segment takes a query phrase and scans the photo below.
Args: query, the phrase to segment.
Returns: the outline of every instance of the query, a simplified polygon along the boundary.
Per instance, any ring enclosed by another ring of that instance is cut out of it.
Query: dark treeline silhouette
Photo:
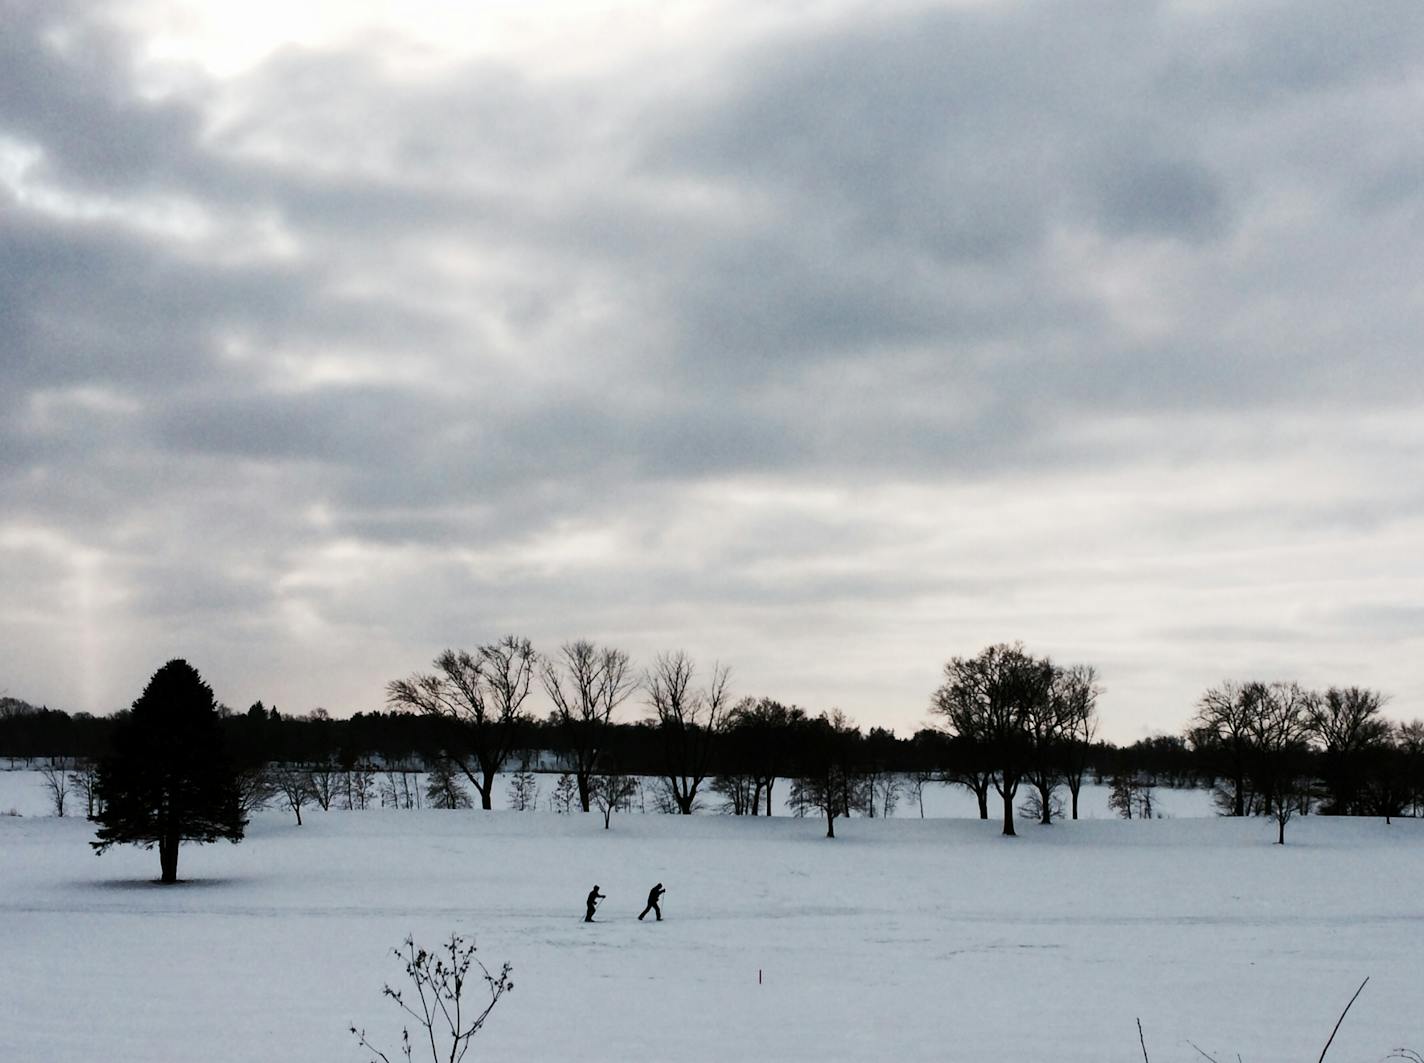
[[[114,724],[114,716],[98,717],[85,713],[72,714],[46,707],[37,707],[14,697],[0,698],[0,756],[8,758],[12,766],[32,766],[37,762],[56,760],[96,760],[108,747]]]
[[[752,816],[773,814],[779,796],[795,814],[823,817],[831,837],[838,817],[889,816],[902,801],[924,810],[923,789],[930,781],[961,785],[974,793],[980,818],[989,819],[991,800],[1001,804],[1004,834],[1013,834],[1015,812],[1043,823],[1076,815],[1083,782],[1111,786],[1111,807],[1123,816],[1153,816],[1155,787],[1210,787],[1222,815],[1266,815],[1279,821],[1282,841],[1289,818],[1311,812],[1373,816],[1418,815],[1424,805],[1424,723],[1396,724],[1381,717],[1382,695],[1350,686],[1315,693],[1290,683],[1224,683],[1205,692],[1183,734],[1154,736],[1120,747],[1096,738],[1097,675],[1093,668],[1033,656],[1019,644],[990,646],[973,657],[951,658],[929,705],[934,725],[903,738],[877,726],[865,731],[838,711],[817,714],[767,698],[731,699],[728,669],[716,665],[703,673],[686,653],[663,654],[640,676],[622,651],[584,641],[567,643],[555,656],[535,655],[527,640],[510,637],[467,651],[447,651],[436,658],[434,670],[388,684],[388,708],[335,719],[321,709],[295,716],[258,702],[241,713],[219,706],[218,721],[229,757],[245,779],[244,811],[276,796],[300,818],[303,804],[363,808],[375,803],[452,808],[492,804],[496,775],[515,773],[510,805],[536,808],[537,772],[559,777],[544,788],[549,807],[611,812],[634,804],[683,814],[701,810]],[[13,767],[92,763],[103,758],[127,715],[74,715],[0,698],[0,754]],[[541,687],[553,709],[543,718],[530,712],[525,698]],[[642,705],[639,722],[615,722],[613,713]]]
[[[769,815],[786,781],[830,771],[825,757],[827,722],[836,718],[836,765],[848,779],[889,774],[931,774],[953,780],[966,745],[936,730],[924,729],[904,739],[879,726],[864,732],[839,713],[816,716],[768,698],[746,698],[727,709],[713,730],[688,717],[669,725],[656,720],[604,723],[588,776],[596,781],[605,765],[616,764],[619,774],[673,780],[673,809],[722,808],[734,814]],[[322,710],[294,716],[259,702],[241,713],[220,706],[220,722],[229,753],[238,765],[330,766],[343,772],[365,765],[425,768],[469,746],[459,721],[431,714],[397,711],[358,712],[347,718],[334,718]],[[14,767],[34,767],[51,760],[82,761],[103,756],[115,727],[127,718],[131,709],[103,717],[27,707],[0,718],[0,755]],[[514,725],[501,771],[575,772],[583,747],[557,711],[545,718],[525,717]],[[1103,771],[1112,766],[1113,747],[1099,742],[1092,753]],[[862,811],[868,794],[839,803],[840,814]]]

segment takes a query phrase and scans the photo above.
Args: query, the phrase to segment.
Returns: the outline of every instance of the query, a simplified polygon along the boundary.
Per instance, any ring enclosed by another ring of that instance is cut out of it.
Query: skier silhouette
[[[600,894],[599,887],[596,883],[588,895],[586,901],[586,909],[585,922],[594,922],[593,918],[597,904],[600,899],[606,899],[606,895]]]
[[[659,902],[661,897],[666,891],[659,881],[649,893],[647,905],[638,918],[640,922],[649,911],[653,911],[656,915],[657,921],[661,921],[662,917]]]

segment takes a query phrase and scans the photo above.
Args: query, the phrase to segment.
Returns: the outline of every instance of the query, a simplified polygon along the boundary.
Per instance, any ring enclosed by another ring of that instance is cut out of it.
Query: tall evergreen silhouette
[[[240,809],[234,773],[226,755],[213,691],[186,661],[175,658],[157,671],[113,735],[112,753],[100,763],[97,787],[102,809],[94,848],[100,853],[115,844],[159,845],[162,883],[177,883],[178,847],[182,841],[209,843],[224,837],[234,842],[242,840],[245,821]]]

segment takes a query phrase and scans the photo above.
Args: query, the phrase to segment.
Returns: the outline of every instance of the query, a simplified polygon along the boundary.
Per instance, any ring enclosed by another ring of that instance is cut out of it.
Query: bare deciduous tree
[[[1251,709],[1248,723],[1252,744],[1252,782],[1263,803],[1263,811],[1275,818],[1278,825],[1278,844],[1285,844],[1285,826],[1297,811],[1308,811],[1310,792],[1304,774],[1303,756],[1307,750],[1311,719],[1319,700],[1318,696],[1294,683],[1247,684],[1245,702]]]
[[[43,786],[50,800],[50,806],[55,816],[62,818],[66,815],[67,801],[71,786],[70,772],[65,760],[61,757],[51,759],[40,771]]]
[[[511,777],[508,789],[508,796],[511,809],[515,811],[531,811],[537,808],[538,794],[538,785],[535,775],[524,766]]]
[[[1063,749],[1066,744],[1069,721],[1064,700],[1059,695],[1060,671],[1050,664],[1046,697],[1031,699],[1024,714],[1024,776],[1035,792],[1033,801],[1020,807],[1020,811],[1031,807],[1033,817],[1042,825],[1049,825],[1057,812],[1061,818],[1062,801],[1057,799],[1056,791],[1062,778]]]
[[[84,799],[87,819],[93,820],[98,812],[98,766],[94,761],[78,761],[69,774],[70,787]]]
[[[859,783],[852,769],[853,744],[859,737],[858,729],[841,710],[836,709],[800,727],[799,751],[801,763],[790,787],[789,804],[798,817],[816,810],[824,815],[827,823],[827,838],[835,838],[834,821],[840,816],[848,816],[852,808],[864,804],[855,798]]]
[[[420,807],[420,789],[414,771],[409,765],[388,762],[385,766],[383,779],[380,786],[380,799],[382,807],[413,809]]]
[[[1062,716],[1062,758],[1064,778],[1070,793],[1071,819],[1079,819],[1079,797],[1092,745],[1097,733],[1098,719],[1096,705],[1101,692],[1095,667],[1088,665],[1077,665],[1062,671],[1055,680],[1055,698],[1059,699]]]
[[[680,813],[686,815],[693,813],[699,788],[707,776],[715,743],[726,727],[731,704],[728,686],[729,669],[714,663],[706,690],[695,690],[692,685],[696,670],[693,661],[682,651],[659,655],[645,680],[648,702],[654,712],[662,742],[663,780]]]
[[[580,805],[585,813],[591,809],[592,779],[613,713],[637,689],[628,654],[611,647],[597,648],[591,641],[579,640],[564,644],[558,660],[545,660],[540,673],[543,686],[551,700],[573,763]]]
[[[877,774],[871,783],[870,790],[870,797],[878,815],[884,818],[890,818],[894,813],[904,788],[904,777],[896,773],[885,771]]]
[[[264,763],[246,768],[238,772],[235,777],[239,810],[245,818],[252,812],[265,808],[278,792],[274,782],[273,773]]]
[[[1098,694],[1095,669],[1086,665],[1059,667],[1045,661],[1048,669],[1048,697],[1034,699],[1025,715],[1026,759],[1025,777],[1037,791],[1037,799],[1032,805],[1041,824],[1047,824],[1060,815],[1062,804],[1054,793],[1060,784],[1066,783],[1070,790],[1073,819],[1077,818],[1078,798],[1087,761],[1088,746],[1096,728],[1096,701]]]
[[[1361,814],[1361,793],[1365,786],[1365,773],[1369,760],[1390,741],[1390,725],[1380,715],[1385,699],[1379,692],[1358,687],[1332,688],[1313,701],[1308,711],[1310,732],[1321,745],[1323,775],[1329,790],[1329,800],[1321,811],[1346,815]]]
[[[330,811],[338,795],[341,775],[334,764],[328,762],[314,766],[307,770],[307,780],[312,797],[323,811]]]
[[[1049,792],[1049,806],[1042,805],[1043,791],[1035,786],[1029,790],[1018,808],[1019,814],[1041,824],[1051,823],[1054,819],[1062,819],[1064,812],[1063,800],[1056,789]]]
[[[285,765],[273,769],[272,774],[274,786],[285,804],[295,816],[297,825],[302,826],[302,808],[315,797],[308,772],[293,766]]]
[[[1283,844],[1286,823],[1297,813],[1309,810],[1312,796],[1309,780],[1305,777],[1305,758],[1308,750],[1312,719],[1320,716],[1319,696],[1291,682],[1227,682],[1204,693],[1188,733],[1195,749],[1215,757],[1221,774],[1217,785],[1218,805],[1229,815],[1266,814],[1278,819],[1278,843]]]
[[[936,775],[934,771],[925,767],[918,767],[905,775],[905,789],[911,800],[915,802],[918,808],[920,818],[925,819],[924,798],[925,787],[936,780]]]
[[[1212,756],[1217,762],[1221,776],[1218,793],[1223,813],[1232,816],[1245,816],[1250,810],[1248,795],[1248,774],[1252,744],[1250,721],[1251,711],[1245,688],[1240,684],[1228,681],[1206,691],[1200,700],[1195,714],[1189,726],[1189,739],[1194,749]]]
[[[609,767],[593,778],[593,798],[604,819],[605,829],[610,829],[612,813],[619,808],[626,808],[636,789],[633,779]]]
[[[1157,781],[1146,772],[1120,774],[1113,777],[1108,801],[1109,807],[1125,819],[1139,818],[1150,819],[1156,814],[1154,806],[1154,789]]]
[[[755,814],[758,797],[754,784],[754,776],[744,773],[723,773],[715,777],[710,784],[712,791],[721,797],[723,811],[737,816]]]
[[[343,795],[346,809],[354,811],[367,809],[376,796],[376,772],[374,766],[369,761],[357,760],[342,777],[344,790]]]
[[[1027,766],[1029,716],[1050,697],[1053,668],[1049,661],[1030,656],[1020,644],[999,645],[989,647],[973,658],[954,658],[944,666],[946,681],[935,693],[930,710],[944,718],[948,732],[980,751],[993,771],[993,784],[1003,803],[1003,835],[1014,836],[1014,799]]]
[[[436,672],[416,675],[387,684],[387,701],[394,706],[415,710],[444,723],[447,743],[444,753],[462,771],[480,795],[482,808],[491,810],[494,782],[516,744],[518,726],[523,718],[523,703],[529,692],[537,660],[529,640],[510,635],[497,642],[479,647],[475,652],[447,650],[435,659]]]

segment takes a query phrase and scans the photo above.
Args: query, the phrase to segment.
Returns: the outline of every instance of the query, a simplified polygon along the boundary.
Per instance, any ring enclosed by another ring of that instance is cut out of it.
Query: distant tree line
[[[1111,785],[1111,806],[1123,816],[1153,816],[1155,787],[1210,787],[1223,815],[1267,815],[1279,821],[1281,840],[1290,817],[1301,814],[1418,815],[1424,805],[1424,723],[1395,724],[1381,717],[1382,695],[1353,687],[1314,692],[1289,683],[1225,683],[1204,693],[1184,734],[1157,736],[1120,748],[1097,738],[1098,675],[1093,667],[1035,656],[1019,644],[990,646],[973,657],[952,657],[929,704],[933,725],[902,739],[880,726],[864,730],[837,710],[817,714],[769,698],[733,697],[729,670],[717,663],[704,671],[683,651],[660,654],[642,673],[616,648],[575,640],[544,656],[524,638],[510,636],[467,650],[447,650],[424,672],[388,683],[386,709],[337,719],[320,709],[294,716],[258,701],[242,713],[217,705],[217,726],[242,790],[242,812],[274,800],[291,808],[300,823],[303,806],[492,807],[497,776],[513,774],[508,801],[514,808],[534,808],[540,791],[534,773],[551,771],[559,778],[546,795],[550,807],[610,813],[635,806],[685,814],[699,810],[770,816],[779,784],[794,814],[822,816],[831,837],[841,816],[889,816],[903,800],[923,806],[924,785],[935,781],[962,785],[975,795],[980,818],[989,819],[991,796],[1000,805],[1004,834],[1014,834],[1016,813],[1047,824],[1060,815],[1077,818],[1083,781]],[[63,712],[0,698],[0,754],[14,766],[47,766],[58,788],[85,795],[93,816],[93,765],[104,758],[133,709],[103,717]],[[541,718],[529,709],[536,689],[553,708]],[[643,719],[621,723],[612,717],[640,706]]]

